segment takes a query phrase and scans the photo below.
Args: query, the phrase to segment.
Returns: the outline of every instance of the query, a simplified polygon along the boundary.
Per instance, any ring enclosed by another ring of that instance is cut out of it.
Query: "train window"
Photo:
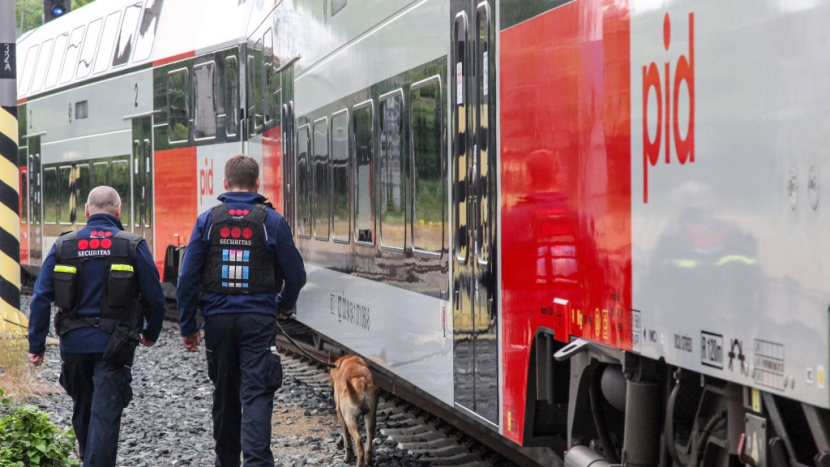
[[[354,136],[354,159],[355,163],[354,196],[354,224],[356,244],[374,245],[374,209],[373,186],[373,101],[367,101],[354,107],[352,121]]]
[[[311,214],[309,168],[309,125],[304,125],[297,130],[297,166],[296,170],[298,198],[297,213],[297,228],[298,236],[305,238],[310,238],[311,234],[310,221]]]
[[[195,115],[194,122],[196,139],[211,139],[215,137],[216,133],[216,117],[217,113],[216,104],[214,100],[215,70],[215,63],[211,61],[193,67],[193,81],[195,101]]]
[[[153,45],[158,24],[159,17],[164,0],[147,0],[145,5],[144,12],[136,41],[135,52],[133,58],[134,63],[149,58]]]
[[[20,175],[20,206],[19,204],[21,222],[24,224],[28,224],[28,180],[27,171],[23,170]]]
[[[404,103],[402,90],[399,89],[383,96],[379,99],[380,109],[380,215],[381,227],[380,232],[381,244],[384,248],[403,249],[405,245],[406,207],[406,180],[404,171],[403,108]]]
[[[61,74],[60,79],[60,83],[66,83],[71,80],[75,73],[75,69],[78,63],[78,57],[80,53],[80,49],[84,34],[85,26],[81,26],[76,28],[72,31],[66,52]]]
[[[129,227],[131,220],[132,203],[130,171],[129,162],[125,160],[121,160],[112,162],[111,185],[109,185],[118,192],[121,198],[122,204],[121,217],[120,219],[123,225]]]
[[[313,185],[312,196],[312,208],[314,223],[314,235],[317,240],[328,240],[330,232],[329,220],[331,211],[330,206],[329,175],[328,126],[328,119],[324,117],[314,122],[313,131],[313,142],[312,181]]]
[[[453,195],[454,213],[453,224],[456,259],[460,264],[465,264],[468,257],[467,192],[469,183],[467,179],[468,162],[467,151],[468,119],[466,77],[469,73],[469,63],[467,55],[467,16],[462,12],[455,18],[454,29],[453,61],[456,78],[451,92],[453,105],[453,138],[454,142],[452,146],[453,180]]]
[[[237,57],[233,56],[225,59],[224,82],[224,100],[225,122],[225,128],[227,136],[236,136],[238,129],[238,114],[239,102],[238,98],[239,94],[238,87],[238,70]]]
[[[56,38],[55,43],[46,77],[45,88],[50,88],[56,85],[60,72],[60,68],[64,55],[65,50],[69,37],[69,33],[64,33]]]
[[[109,164],[105,162],[101,162],[93,164],[91,175],[91,186],[95,187],[103,185],[111,186],[111,182],[109,180]]]
[[[410,90],[410,120],[414,191],[413,248],[420,251],[436,253],[440,254],[443,248],[445,224],[444,218],[445,190],[442,174],[442,116],[441,93],[442,89],[440,77],[436,76],[414,84]]]
[[[278,111],[279,107],[273,107],[273,94],[278,86],[277,79],[273,65],[273,41],[271,29],[268,29],[263,36],[263,44],[262,67],[264,91],[263,100],[263,109],[264,121],[267,125],[272,122],[274,112]]]
[[[34,74],[33,80],[31,84],[30,91],[32,93],[39,91],[43,84],[50,59],[54,42],[54,39],[48,39],[41,44],[40,52]]]
[[[26,55],[22,70],[22,72],[18,89],[18,94],[22,95],[27,93],[32,77],[38,56],[39,45],[35,45],[30,47]]]
[[[57,172],[55,168],[43,169],[43,222],[46,224],[54,224],[57,222],[58,212],[58,195]]]
[[[349,243],[350,239],[349,178],[349,119],[348,110],[344,109],[332,116],[331,131],[331,153],[333,197],[332,201],[333,221],[333,238],[335,242]]]
[[[112,66],[117,67],[125,65],[129,60],[132,47],[133,37],[135,33],[141,11],[141,4],[135,4],[126,8],[124,15],[124,19],[116,43],[115,55],[113,55]]]
[[[74,223],[75,217],[75,193],[76,187],[74,183],[75,175],[73,167],[60,167],[58,170],[58,193],[59,215],[59,220],[61,224],[70,224]]]
[[[252,49],[249,49],[248,64],[248,74],[250,102],[249,116],[251,117],[249,124],[249,132],[251,136],[255,135],[257,130],[261,129],[263,124],[262,105],[263,99],[262,80],[261,67],[256,65],[262,63],[262,41],[260,38]]]
[[[80,57],[76,74],[77,79],[87,77],[92,69],[94,54],[97,47],[103,21],[101,19],[97,19],[89,24]]]
[[[475,56],[477,73],[476,82],[479,110],[475,113],[476,125],[476,144],[477,150],[473,157],[479,158],[475,162],[477,167],[475,184],[476,190],[477,209],[475,226],[476,236],[475,246],[477,258],[480,263],[485,264],[489,261],[490,249],[490,241],[492,237],[492,214],[490,208],[491,194],[491,185],[490,156],[489,143],[490,139],[489,132],[491,116],[491,107],[489,103],[492,96],[490,92],[489,54],[490,42],[490,11],[488,3],[482,2],[478,8],[476,18],[477,39]]]
[[[187,89],[187,69],[179,69],[169,73],[167,83],[168,115],[168,139],[170,143],[183,142],[188,140],[189,134],[189,111]]]
[[[89,165],[85,164],[77,166],[75,170],[75,185],[76,189],[75,192],[76,198],[75,202],[77,219],[79,224],[85,219],[85,215],[84,208],[91,188],[90,183],[90,172]]]
[[[117,11],[107,16],[105,20],[104,27],[96,56],[94,68],[94,73],[99,73],[105,71],[108,67],[114,44],[121,16],[121,11]]]
[[[280,109],[282,108],[282,89],[277,89],[272,95],[273,100],[272,105],[274,116],[274,126],[279,126],[282,124],[281,115]],[[279,80],[281,77],[275,75],[275,80]]]
[[[88,118],[88,100],[77,102],[75,104],[75,118],[79,120],[80,119],[84,119]]]

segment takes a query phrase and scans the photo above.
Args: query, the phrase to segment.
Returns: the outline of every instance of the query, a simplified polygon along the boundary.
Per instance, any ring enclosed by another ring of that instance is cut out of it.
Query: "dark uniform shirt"
[[[212,223],[212,208],[200,215],[192,232],[181,269],[177,290],[177,296],[179,308],[181,335],[188,336],[197,332],[198,328],[195,318],[198,304],[203,316],[208,316],[226,313],[254,313],[276,316],[278,311],[285,311],[293,309],[299,294],[306,281],[306,274],[302,259],[294,244],[290,228],[284,218],[273,209],[268,209],[264,224],[267,235],[266,248],[274,252],[283,273],[284,285],[281,292],[277,295],[278,289],[268,294],[226,294],[206,292],[199,295],[199,289],[206,260],[206,253],[210,243],[209,231]],[[251,192],[230,192],[220,195],[218,199],[226,204],[229,209],[251,209],[254,204],[263,202],[267,199],[259,194]]]
[[[146,242],[141,241],[136,250],[136,272],[142,299],[146,304],[145,312],[146,328],[143,333],[147,341],[156,341],[161,331],[165,308],[165,300],[160,284],[158,271]],[[43,264],[37,279],[30,308],[29,341],[29,353],[38,354],[45,352],[45,341],[49,328],[51,313],[51,303],[54,299],[54,291],[53,271],[57,260],[55,247],[53,246]],[[100,316],[106,270],[106,258],[95,258],[85,262],[79,283],[80,291],[77,314],[81,317]],[[105,351],[110,335],[97,327],[84,327],[69,332],[60,339],[61,351],[71,353],[97,353]],[[87,226],[79,231],[79,238],[90,238],[90,231],[105,231],[114,233],[123,229],[119,219],[106,214],[94,214],[88,220]]]

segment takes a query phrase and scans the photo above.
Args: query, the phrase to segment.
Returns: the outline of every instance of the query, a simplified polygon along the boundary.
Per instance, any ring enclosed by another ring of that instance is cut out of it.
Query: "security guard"
[[[252,157],[237,154],[225,164],[224,193],[218,197],[223,203],[201,214],[196,222],[184,258],[177,289],[182,340],[186,350],[198,352],[201,337],[195,319],[197,303],[204,317],[205,346],[209,378],[214,383],[213,414],[216,467],[239,467],[242,452],[245,467],[275,466],[270,446],[272,413],[274,394],[282,383],[282,369],[279,357],[274,350],[277,317],[284,319],[290,316],[306,277],[303,261],[293,242],[291,230],[284,218],[259,196],[259,166]]]
[[[79,453],[85,467],[115,466],[122,412],[132,399],[131,380],[131,367],[137,342],[149,347],[155,343],[161,331],[165,305],[158,272],[146,242],[140,237],[124,231],[120,221],[121,201],[117,192],[109,186],[98,186],[90,192],[85,209],[87,224],[84,229],[60,236],[44,261],[36,282],[30,309],[29,336],[29,361],[36,366],[42,364],[50,319],[52,301],[60,309],[55,318],[56,331],[60,338],[61,369],[60,382],[74,402],[72,422],[79,445]]]

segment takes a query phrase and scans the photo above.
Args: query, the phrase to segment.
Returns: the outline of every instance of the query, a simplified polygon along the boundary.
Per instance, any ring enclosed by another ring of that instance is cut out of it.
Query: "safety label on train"
[[[722,335],[701,331],[701,363],[704,365],[716,368],[723,369],[724,363],[723,337]]]

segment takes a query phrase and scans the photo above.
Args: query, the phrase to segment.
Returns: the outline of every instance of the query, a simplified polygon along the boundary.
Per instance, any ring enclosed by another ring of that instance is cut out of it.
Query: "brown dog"
[[[373,377],[367,365],[363,359],[355,355],[347,355],[336,360],[331,350],[329,356],[329,363],[334,363],[338,367],[330,369],[330,376],[338,419],[343,435],[342,441],[346,452],[344,462],[349,463],[354,460],[354,451],[351,444],[353,438],[357,453],[357,467],[364,467],[372,464],[373,441],[379,395],[379,390],[373,383]],[[359,433],[360,417],[365,419],[367,440],[365,451]]]

